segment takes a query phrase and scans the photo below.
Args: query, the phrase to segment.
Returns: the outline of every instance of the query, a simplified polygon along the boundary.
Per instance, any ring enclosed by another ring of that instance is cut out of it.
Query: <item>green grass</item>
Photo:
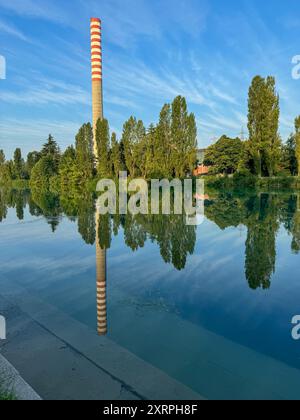
[[[17,399],[13,391],[11,390],[6,390],[6,388],[9,388],[3,385],[5,381],[0,378],[0,401],[10,401],[17,400]]]
[[[13,393],[1,392],[0,390],[0,401],[12,401],[16,400],[15,395],[14,397]]]

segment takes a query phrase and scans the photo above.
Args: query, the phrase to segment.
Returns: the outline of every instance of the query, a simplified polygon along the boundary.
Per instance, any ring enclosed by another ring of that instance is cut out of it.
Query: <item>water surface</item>
[[[1,255],[0,278],[25,288],[31,294],[56,307],[72,317],[94,329],[110,338],[136,355],[208,398],[292,398],[299,397],[295,385],[300,377],[300,343],[291,339],[291,318],[300,312],[300,196],[292,193],[212,194],[205,202],[205,222],[197,227],[186,226],[184,216],[96,216],[94,200],[91,196],[60,197],[49,193],[36,195],[28,191],[1,191],[0,205],[0,251]],[[275,379],[280,374],[280,385]]]

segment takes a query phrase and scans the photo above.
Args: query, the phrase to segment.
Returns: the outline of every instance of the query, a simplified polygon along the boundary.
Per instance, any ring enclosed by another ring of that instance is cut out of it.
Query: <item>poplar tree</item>
[[[278,134],[279,118],[280,113],[279,104],[279,97],[275,89],[275,79],[272,77],[263,78],[257,75],[253,80],[249,90],[248,107],[248,123],[250,152],[254,162],[256,176],[261,177],[265,171],[271,177],[276,170],[280,157],[280,139]]]
[[[296,152],[296,156],[298,167],[298,176],[300,176],[300,116],[298,116],[295,120],[295,134]]]
[[[97,157],[97,163],[98,161],[97,170],[99,176],[104,177],[108,176],[110,171],[109,163],[110,145],[110,141],[109,124],[106,119],[99,119],[97,123],[96,130]]]
[[[124,149],[124,154],[126,166],[129,172],[129,175],[133,178],[135,177],[138,171],[140,160],[143,156],[139,156],[138,145],[141,142],[145,135],[145,128],[143,123],[140,119],[138,122],[135,118],[131,116],[128,121],[126,121],[123,127],[122,141]]]
[[[118,177],[119,173],[122,169],[121,157],[120,150],[120,146],[117,140],[116,132],[115,134],[113,131],[111,138],[111,169],[113,176]]]
[[[176,177],[180,178],[184,178],[188,170],[191,170],[196,161],[196,153],[197,143],[196,136],[197,134],[196,129],[195,116],[192,114],[188,114],[186,99],[178,95],[175,99],[172,104],[171,141],[171,165],[174,169]]]
[[[85,180],[92,178],[93,174],[94,163],[93,148],[93,130],[91,124],[87,123],[82,126],[79,130],[78,134],[76,135],[75,142],[76,158],[76,162],[78,170],[81,174],[82,178]]]
[[[17,148],[14,153],[14,170],[15,176],[18,180],[19,179],[23,178],[24,170],[24,162],[22,158],[21,148]]]
[[[155,164],[159,174],[160,172],[162,177],[172,177],[171,158],[171,151],[172,153],[171,144],[171,108],[170,104],[165,104],[161,110],[157,127],[156,131],[155,154]]]

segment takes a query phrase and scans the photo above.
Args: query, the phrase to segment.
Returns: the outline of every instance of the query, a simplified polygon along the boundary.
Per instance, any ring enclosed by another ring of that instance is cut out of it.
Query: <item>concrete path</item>
[[[29,401],[34,400],[42,400],[39,396],[23,379],[17,370],[0,354],[0,370],[1,386],[1,390],[11,394],[18,400],[25,400]]]

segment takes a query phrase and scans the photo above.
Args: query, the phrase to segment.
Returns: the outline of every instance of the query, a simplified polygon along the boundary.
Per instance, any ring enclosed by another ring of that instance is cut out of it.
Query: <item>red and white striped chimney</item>
[[[98,120],[103,118],[103,102],[102,79],[102,48],[101,25],[101,20],[98,18],[91,18],[90,28],[91,38],[91,57],[92,79],[92,97],[93,119],[94,145],[94,154],[97,159],[97,147],[95,139],[96,135],[96,125]]]

